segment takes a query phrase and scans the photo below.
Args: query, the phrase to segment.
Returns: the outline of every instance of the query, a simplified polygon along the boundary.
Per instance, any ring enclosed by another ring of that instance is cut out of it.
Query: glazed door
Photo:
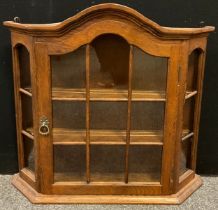
[[[79,46],[72,51],[65,53],[49,54],[49,47],[44,47],[48,54],[47,61],[49,65],[48,72],[50,87],[47,99],[50,100],[51,107],[48,107],[48,114],[50,121],[50,134],[44,137],[51,139],[43,146],[47,149],[47,160],[44,159],[46,174],[47,179],[46,184],[53,193],[60,194],[67,191],[71,194],[156,194],[169,193],[170,187],[170,179],[171,163],[169,151],[174,147],[168,145],[173,138],[169,131],[171,121],[166,118],[173,117],[174,112],[170,112],[169,104],[177,106],[169,101],[173,98],[173,91],[169,90],[167,95],[167,90],[173,81],[172,72],[177,62],[170,57],[173,50],[166,50],[166,56],[161,55],[151,55],[133,44],[129,44],[122,36],[111,34],[105,34],[96,37],[90,42]],[[46,167],[46,162],[51,164]]]

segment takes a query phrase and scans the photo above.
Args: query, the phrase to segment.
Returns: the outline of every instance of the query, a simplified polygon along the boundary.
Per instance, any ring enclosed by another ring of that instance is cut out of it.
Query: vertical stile
[[[126,139],[126,155],[125,159],[126,163],[125,170],[125,182],[128,183],[128,179],[129,161],[129,153],[130,137],[131,119],[131,109],[132,91],[132,72],[133,54],[133,47],[134,46],[130,45],[129,60],[129,68],[128,85],[128,104],[127,121]]]
[[[86,46],[86,179],[88,184],[90,181],[90,87],[89,83],[90,79],[90,46],[88,43]]]

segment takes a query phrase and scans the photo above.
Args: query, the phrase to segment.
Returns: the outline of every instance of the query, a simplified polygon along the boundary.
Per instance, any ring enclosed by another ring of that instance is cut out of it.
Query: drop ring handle
[[[49,134],[50,130],[49,127],[49,123],[48,119],[44,116],[40,119],[39,128],[39,132],[40,134],[45,136]]]

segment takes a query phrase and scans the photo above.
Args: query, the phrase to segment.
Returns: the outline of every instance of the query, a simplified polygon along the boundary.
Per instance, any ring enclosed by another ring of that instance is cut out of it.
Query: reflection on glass
[[[127,115],[127,103],[125,102],[91,102],[90,105],[90,121],[91,129],[97,129],[116,130],[124,130],[126,129]]]
[[[55,182],[60,181],[86,181],[86,153],[85,146],[83,145],[71,146],[67,145],[54,145],[54,180]]]
[[[120,181],[124,182],[124,176],[125,156],[125,147],[123,146],[112,146],[92,145],[91,148],[91,181]]]
[[[22,138],[23,138],[23,142],[24,158],[24,167],[25,167],[32,171],[33,172],[35,172],[35,167],[34,150],[34,143],[32,139],[30,139],[27,137],[23,135]]]
[[[150,55],[146,53],[140,49],[136,47],[134,47],[133,54],[133,76],[132,87],[134,92],[134,90],[155,91],[165,91],[166,89],[167,75],[168,63],[168,59],[163,57],[158,57]]]
[[[85,83],[86,73],[85,75],[86,69],[86,65],[85,61],[86,61],[85,55],[86,46],[82,46],[76,50],[67,54],[59,55],[52,55],[51,58],[52,79],[52,87],[55,88],[69,88],[67,89],[74,88],[85,88]]]
[[[53,127],[56,128],[75,129],[84,129],[86,128],[85,121],[86,117],[85,116],[85,102],[81,102],[63,101],[53,101]]]
[[[121,37],[117,35],[111,34],[106,34],[98,37],[91,43],[90,58],[91,64],[90,83],[90,87],[93,89],[107,88],[121,89],[119,88],[125,89],[127,88],[128,80],[129,58],[129,51],[130,47],[128,43]]]
[[[129,182],[160,182],[161,173],[162,157],[162,147],[154,146],[136,146],[131,145],[130,147],[129,154]]]

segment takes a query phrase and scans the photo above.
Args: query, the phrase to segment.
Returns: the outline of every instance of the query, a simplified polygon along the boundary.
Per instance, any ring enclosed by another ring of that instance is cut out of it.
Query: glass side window
[[[198,49],[194,49],[190,54],[188,60],[188,65],[186,81],[186,93],[184,106],[183,111],[183,131],[181,143],[181,147],[180,168],[180,175],[184,174],[187,170],[192,169],[191,163],[192,159],[193,144],[195,140],[195,131],[196,101],[198,98],[198,77],[201,59],[200,60],[202,51]]]
[[[34,145],[33,121],[32,95],[31,76],[30,54],[28,50],[24,45],[20,44],[18,44],[14,49],[16,57],[17,67],[17,72],[19,72],[20,79],[19,96],[21,102],[20,105],[21,125],[21,140],[20,138],[23,155],[23,167],[29,170],[34,173],[35,171]]]
[[[22,45],[18,45],[16,48],[16,49],[18,56],[18,61],[20,72],[20,87],[26,89],[31,89],[31,78],[30,61],[30,56],[28,51],[26,47]]]

